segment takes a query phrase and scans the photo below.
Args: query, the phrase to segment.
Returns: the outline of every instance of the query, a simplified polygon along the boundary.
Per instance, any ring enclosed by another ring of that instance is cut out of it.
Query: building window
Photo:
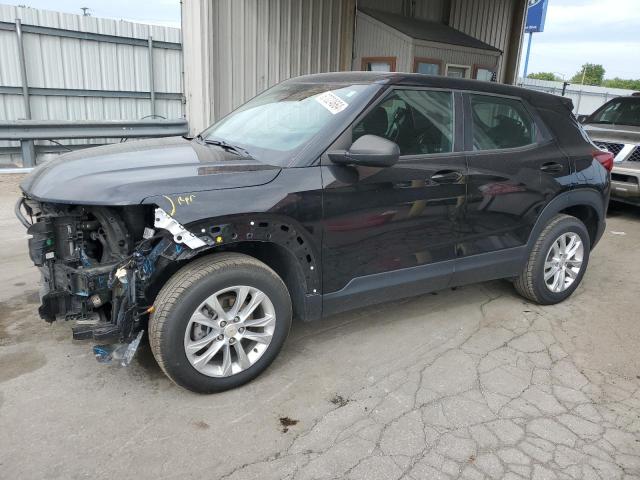
[[[487,67],[478,65],[474,65],[474,73],[473,78],[484,81],[493,81],[493,82],[497,81],[496,76],[496,72],[495,68],[491,67]]]
[[[470,94],[471,102],[473,150],[489,150],[520,147],[535,143],[535,124],[520,101],[514,99],[482,95]]]
[[[396,72],[396,57],[362,57],[362,70],[367,71],[390,72]]]
[[[454,121],[452,93],[444,91],[416,90],[406,90],[399,89],[393,90],[358,123],[352,130],[352,137],[353,141],[365,134],[380,136],[394,142],[399,146],[401,155],[416,155],[446,153],[453,151],[454,131]]]
[[[446,68],[446,76],[456,78],[470,78],[470,67],[462,65],[454,65],[448,64]]]
[[[441,75],[442,63],[440,60],[428,58],[420,57],[414,57],[414,67],[413,72],[418,73],[432,75]]]

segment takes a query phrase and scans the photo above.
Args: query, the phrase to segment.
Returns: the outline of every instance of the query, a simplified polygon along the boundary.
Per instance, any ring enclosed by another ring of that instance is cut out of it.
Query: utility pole
[[[529,32],[528,42],[525,60],[523,76],[526,80],[527,77],[529,60],[532,41],[533,32]]]
[[[544,32],[544,25],[548,0],[526,0],[527,8],[524,28],[524,32],[529,34],[523,75],[527,79],[530,54],[533,35],[534,32]]]
[[[581,83],[581,85],[585,85],[584,84],[586,73],[586,65],[584,65],[583,68]]]

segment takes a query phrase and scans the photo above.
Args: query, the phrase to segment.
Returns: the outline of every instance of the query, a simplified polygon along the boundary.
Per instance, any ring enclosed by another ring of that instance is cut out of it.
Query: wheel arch
[[[582,188],[562,193],[549,202],[538,217],[530,234],[527,245],[528,251],[532,248],[541,232],[551,219],[556,215],[562,213],[574,216],[584,223],[589,233],[592,248],[597,244],[603,232],[606,214],[606,204],[603,200],[603,194],[597,190]]]
[[[272,269],[282,278],[290,293],[294,311],[294,317],[306,320],[311,320],[321,317],[321,278],[319,246],[311,233],[294,220],[278,216],[262,215],[242,215],[231,217],[206,219],[187,225],[188,230],[199,236],[207,235],[213,240],[212,244],[201,248],[196,251],[184,250],[172,261],[159,265],[158,271],[149,290],[149,297],[154,297],[170,277],[179,269],[196,259],[224,252],[233,252],[246,254],[264,263]]]

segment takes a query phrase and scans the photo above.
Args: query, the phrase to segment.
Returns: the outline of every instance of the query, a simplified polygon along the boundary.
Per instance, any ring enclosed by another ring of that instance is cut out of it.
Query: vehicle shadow
[[[640,221],[640,206],[636,206],[624,203],[614,201],[610,201],[607,214],[607,218],[623,218],[632,220],[636,220]]]
[[[317,321],[307,322],[298,319],[294,319],[289,337],[274,365],[263,376],[269,375],[279,368],[286,368],[284,364],[295,361],[295,357],[306,357],[305,347],[311,343],[322,350],[322,344],[326,343],[329,349],[334,348],[332,337],[348,330],[350,334],[363,335],[373,334],[372,329],[401,328],[410,322],[415,322],[417,316],[421,317],[441,310],[445,316],[447,308],[452,305],[482,308],[482,303],[492,298],[503,297],[518,297],[512,285],[508,281],[497,280],[463,287],[456,287],[408,298],[386,302],[330,316]],[[154,358],[146,335],[145,335],[134,360],[153,379],[161,379],[164,374]]]

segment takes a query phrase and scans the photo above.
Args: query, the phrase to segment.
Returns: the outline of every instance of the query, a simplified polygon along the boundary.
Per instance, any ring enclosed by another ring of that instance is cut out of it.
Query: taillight
[[[612,169],[614,164],[614,155],[610,152],[599,150],[597,150],[592,153],[593,158],[599,162],[609,173]]]

